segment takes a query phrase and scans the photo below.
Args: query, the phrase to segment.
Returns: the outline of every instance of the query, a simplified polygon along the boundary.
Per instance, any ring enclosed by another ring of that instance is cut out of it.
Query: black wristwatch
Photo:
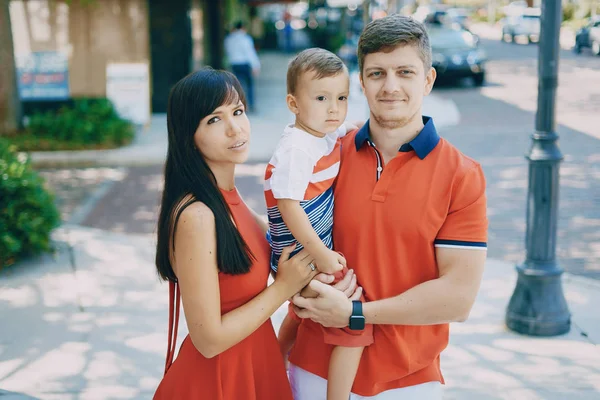
[[[365,327],[365,318],[363,314],[362,307],[362,301],[352,301],[352,314],[349,320],[349,329],[354,330],[363,330]]]

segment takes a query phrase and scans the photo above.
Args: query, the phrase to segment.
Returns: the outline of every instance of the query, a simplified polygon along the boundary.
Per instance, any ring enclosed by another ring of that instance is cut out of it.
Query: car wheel
[[[600,42],[595,40],[592,44],[592,51],[594,55],[600,56]]]
[[[473,75],[473,81],[475,85],[475,86],[479,87],[483,86],[483,85],[485,81],[485,73],[481,73]]]
[[[511,35],[511,43],[516,44],[516,35],[512,34]]]
[[[581,53],[582,49],[581,44],[578,42],[576,42],[573,48],[574,53],[579,54]]]

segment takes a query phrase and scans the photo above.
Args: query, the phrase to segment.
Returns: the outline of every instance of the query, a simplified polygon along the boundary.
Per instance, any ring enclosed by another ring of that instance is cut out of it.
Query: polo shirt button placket
[[[386,175],[381,174],[379,179],[375,185],[371,198],[374,201],[383,203],[386,200],[389,186],[392,181],[394,180],[395,172],[402,168],[410,159],[414,155],[414,151],[413,153],[399,153],[395,158],[391,160],[386,167]],[[379,171],[380,166],[376,169]]]
[[[377,165],[376,169],[377,173],[377,180],[373,190],[371,199],[374,201],[383,203],[386,197],[385,189],[382,193],[380,190],[381,179],[383,175],[382,172],[384,163],[383,158],[373,143],[372,147],[376,157],[377,161]]]

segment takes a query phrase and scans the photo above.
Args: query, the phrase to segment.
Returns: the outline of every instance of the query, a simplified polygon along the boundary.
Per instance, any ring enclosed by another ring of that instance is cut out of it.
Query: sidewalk
[[[256,83],[257,112],[249,114],[252,131],[249,161],[267,162],[272,154],[285,125],[293,122],[293,115],[288,109],[285,101],[286,95],[286,76],[287,66],[292,56],[280,53],[269,52],[260,54],[262,69]],[[159,165],[164,163],[168,146],[167,137],[166,114],[153,114],[150,124],[138,130],[134,143],[120,149],[110,150],[31,152],[32,162],[36,168],[53,168],[107,166],[136,166]],[[459,114],[455,104],[431,94],[425,98],[423,106],[425,114],[435,117],[437,129],[457,124],[459,120]],[[365,121],[369,116],[367,103],[361,91],[357,73],[351,76],[351,85],[347,121]]]
[[[56,231],[53,237],[61,244],[55,258],[47,256],[19,264],[0,273],[0,399],[45,399],[150,399],[162,375],[167,337],[168,306],[167,301],[168,286],[158,280],[153,263],[154,239],[110,233],[66,224]],[[512,265],[489,259],[478,299],[468,322],[451,326],[451,346],[443,353],[442,366],[446,378],[445,399],[487,400],[492,399],[599,399],[600,394],[600,315],[597,310],[600,299],[600,284],[593,280],[564,276],[564,288],[573,318],[570,334],[553,338],[536,338],[523,336],[507,331],[503,323],[505,308],[514,286],[516,274]],[[276,327],[280,324],[285,311],[285,305],[272,317]],[[182,315],[179,344],[185,334],[185,321]]]
[[[491,40],[500,40],[502,35],[502,26],[500,23],[492,24],[481,22],[479,23],[471,24],[470,30],[481,38]],[[572,50],[575,43],[575,33],[569,28],[565,27],[561,27],[559,40],[561,48],[565,50]]]

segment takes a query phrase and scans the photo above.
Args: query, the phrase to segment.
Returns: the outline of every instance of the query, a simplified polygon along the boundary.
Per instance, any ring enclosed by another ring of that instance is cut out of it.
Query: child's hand
[[[362,127],[365,123],[365,121],[355,121],[351,122],[347,121],[345,123],[346,129],[346,133],[348,133],[354,130],[362,128]]]
[[[317,269],[321,272],[329,274],[333,274],[337,272],[342,270],[346,265],[346,259],[341,255],[339,253],[329,249],[328,249],[322,254],[318,255],[315,259]]]

